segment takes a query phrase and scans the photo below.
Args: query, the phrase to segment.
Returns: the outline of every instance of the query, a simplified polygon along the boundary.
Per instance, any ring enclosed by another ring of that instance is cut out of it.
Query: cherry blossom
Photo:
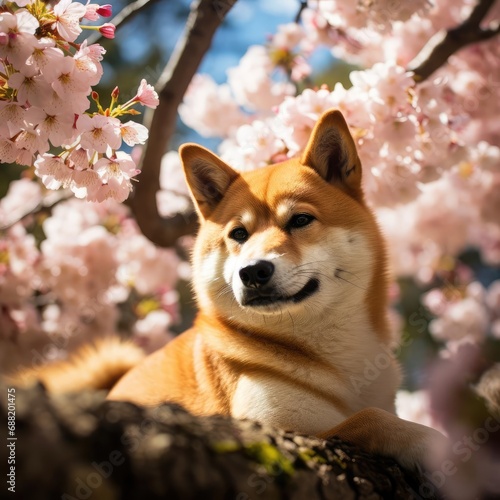
[[[0,227],[7,227],[18,221],[25,215],[33,211],[42,201],[42,195],[40,185],[36,182],[31,181],[27,179],[20,180],[11,182],[6,196],[0,200]]]
[[[84,5],[78,2],[73,2],[70,0],[60,0],[54,7],[54,13],[56,17],[56,28],[60,36],[65,40],[69,42],[74,42],[82,30],[80,26],[80,19],[84,17],[86,13],[86,9]]]
[[[90,20],[94,21],[98,20],[101,16],[104,17],[110,17],[112,14],[112,6],[109,4],[102,5],[96,4],[88,3],[85,5],[86,11],[84,18]]]
[[[57,189],[62,186],[68,186],[72,177],[72,171],[70,167],[62,158],[49,154],[44,154],[35,161],[35,174],[40,177],[44,185],[49,189]]]
[[[39,25],[38,20],[25,9],[19,9],[13,14],[6,12],[0,13],[0,33],[4,33],[6,36],[0,40],[0,58],[8,58],[9,62],[17,69],[22,68],[26,60],[32,53],[37,40],[34,35]]]
[[[148,137],[148,131],[146,127],[133,121],[129,121],[125,123],[120,125],[120,131],[123,141],[130,146],[133,146],[139,144],[144,144]]]
[[[285,81],[273,81],[271,75],[273,68],[273,62],[267,50],[261,46],[251,46],[241,60],[238,66],[228,70],[228,83],[233,93],[238,104],[252,110],[270,110],[281,102],[285,96],[294,94],[295,90],[294,85]]]
[[[160,102],[152,87],[142,80],[137,95],[123,105],[118,102],[119,91],[112,93],[110,107],[101,107],[98,96],[91,87],[98,84],[103,74],[102,61],[105,50],[98,44],[89,45],[86,40],[75,43],[83,28],[100,30],[110,38],[114,32],[114,26],[109,23],[99,26],[81,25],[83,18],[94,20],[101,16],[111,16],[111,6],[61,0],[47,5],[42,9],[23,9],[32,2],[9,2],[0,14],[0,64],[6,68],[6,78],[0,98],[0,161],[35,167],[34,172],[48,189],[68,188],[78,197],[100,201],[114,197],[123,202],[133,188],[129,179],[139,171],[128,157],[125,163],[119,151],[123,141],[128,145],[144,144],[148,135],[146,127],[131,121],[124,124],[119,119],[128,114],[139,114],[133,107],[138,104],[154,107]],[[103,169],[101,159],[117,158],[122,166],[112,176],[113,168]],[[97,112],[89,112],[90,98],[97,102]],[[47,154],[49,147],[59,148],[58,154]]]
[[[158,210],[162,217],[170,217],[178,213],[186,212],[192,208],[192,204],[189,192],[184,176],[179,156],[176,151],[170,151],[164,155],[161,162],[160,181],[160,189],[157,193],[156,198]]]
[[[145,79],[142,79],[137,93],[133,100],[140,103],[145,106],[153,108],[157,107],[159,103],[158,95],[152,86],[148,84]]]
[[[179,108],[179,113],[184,123],[194,129],[204,137],[213,137],[230,135],[239,126],[246,122],[247,120],[235,100],[228,85],[217,85],[213,79],[207,75],[195,75],[184,97],[183,102]]]
[[[81,146],[86,149],[94,150],[100,153],[105,153],[108,148],[114,149],[118,149],[121,145],[120,121],[118,119],[101,115],[96,115],[92,117],[84,114],[79,117],[76,125],[78,130],[81,134]]]

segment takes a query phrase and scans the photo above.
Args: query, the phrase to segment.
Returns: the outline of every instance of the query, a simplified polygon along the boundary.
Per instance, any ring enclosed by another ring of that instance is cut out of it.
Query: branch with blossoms
[[[488,28],[483,28],[481,25],[496,0],[480,0],[476,5],[467,19],[458,26],[448,30],[442,30],[436,33],[428,42],[417,56],[409,65],[409,70],[413,71],[415,80],[420,83],[425,80],[446,63],[449,57],[461,49],[470,44],[487,40],[499,34],[500,34],[500,25],[498,21],[492,23]]]
[[[76,43],[83,30],[97,30],[107,38],[114,38],[115,27],[110,23],[95,26],[81,24],[86,20],[96,21],[103,16],[111,16],[111,6],[61,0],[53,6],[41,0],[17,0],[4,4],[0,9],[0,162],[30,166],[48,189],[69,188],[76,197],[98,202],[111,198],[121,202],[127,198],[132,188],[132,180],[140,172],[131,156],[120,150],[123,142],[130,146],[144,143],[149,135],[146,127],[132,121],[122,122],[124,116],[141,114],[134,107],[138,105],[157,107],[158,98],[152,87],[143,80],[135,96],[123,104],[118,103],[119,93],[118,87],[112,92],[108,106],[103,105],[98,94],[91,89],[101,80],[103,72],[101,63],[105,51],[99,44]],[[93,100],[97,111],[89,111]]]
[[[121,27],[135,18],[135,16],[153,4],[158,2],[160,0],[137,0],[127,5],[117,14],[112,18],[111,23],[117,29]],[[100,32],[92,34],[89,38],[89,42],[96,43],[105,35]]]

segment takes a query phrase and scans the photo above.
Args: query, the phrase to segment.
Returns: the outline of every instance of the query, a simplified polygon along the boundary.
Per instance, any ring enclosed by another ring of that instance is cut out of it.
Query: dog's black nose
[[[275,267],[271,262],[264,260],[259,260],[257,261],[253,261],[239,270],[239,275],[242,282],[246,287],[259,287],[268,283],[273,275]]]

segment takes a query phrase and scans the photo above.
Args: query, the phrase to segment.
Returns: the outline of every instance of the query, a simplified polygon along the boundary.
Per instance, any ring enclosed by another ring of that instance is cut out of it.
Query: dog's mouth
[[[293,295],[289,296],[279,294],[276,290],[260,290],[256,289],[248,290],[246,296],[243,301],[242,306],[251,306],[251,307],[272,305],[280,303],[299,303],[315,293],[319,288],[319,280],[312,278],[304,285],[305,286]]]

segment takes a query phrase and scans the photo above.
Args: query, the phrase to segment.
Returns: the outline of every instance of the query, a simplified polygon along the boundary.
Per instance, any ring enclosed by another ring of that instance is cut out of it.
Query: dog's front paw
[[[433,468],[436,463],[438,463],[444,459],[449,443],[448,439],[437,430],[418,424],[412,422],[408,422],[408,435],[402,439],[401,447],[397,450],[393,450],[392,456],[403,467],[412,470],[426,468]]]

